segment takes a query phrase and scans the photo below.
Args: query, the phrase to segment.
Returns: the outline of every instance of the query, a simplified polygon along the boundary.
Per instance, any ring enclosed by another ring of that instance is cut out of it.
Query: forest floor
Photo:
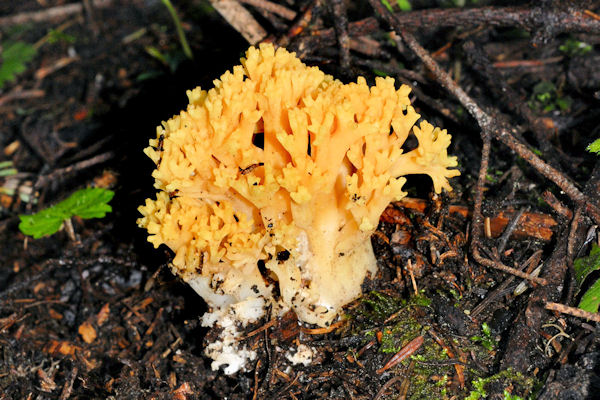
[[[216,11],[207,0],[173,1],[194,58],[187,57],[168,9],[159,0],[0,0],[0,399],[592,399],[600,388],[599,314],[577,308],[586,293],[594,305],[599,259],[574,262],[596,248],[600,201],[600,170],[597,156],[585,150],[600,134],[600,2],[448,0],[368,1],[259,0],[229,1],[249,13]],[[379,265],[378,275],[363,284],[363,297],[346,307],[346,315],[326,330],[297,323],[294,313],[247,327],[243,341],[258,354],[246,370],[230,376],[212,368],[202,349],[216,333],[199,325],[206,303],[168,269],[171,252],[147,243],[147,233],[136,226],[137,207],[153,194],[152,163],[142,152],[160,123],[186,107],[186,89],[212,87],[212,81],[236,64],[251,41],[271,41],[296,52],[301,59],[346,82],[384,75],[413,87],[412,104],[424,118],[452,134],[450,153],[458,157],[461,176],[451,180],[454,191],[432,196],[430,185],[412,177],[407,183],[409,198],[388,207],[372,240]],[[96,219],[71,218],[56,234],[35,240],[19,231],[20,216],[48,208],[85,186],[114,190],[110,214]],[[292,366],[288,357],[302,344],[314,349],[312,364]]]

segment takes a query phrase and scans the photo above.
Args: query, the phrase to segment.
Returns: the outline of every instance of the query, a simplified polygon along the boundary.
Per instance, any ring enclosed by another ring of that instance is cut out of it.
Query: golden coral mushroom
[[[369,87],[362,76],[354,83],[344,84],[314,67],[305,66],[293,53],[265,44],[249,49],[240,64],[214,81],[214,87],[207,92],[197,88],[188,92],[188,108],[157,128],[157,136],[144,151],[157,165],[153,174],[158,195],[139,208],[143,216],[137,223],[148,230],[150,242],[157,246],[164,243],[175,252],[171,268],[193,287],[215,311],[252,299],[255,316],[261,316],[268,305],[281,313],[292,308],[302,321],[323,326],[330,324],[344,305],[359,296],[364,278],[376,272],[376,262],[369,239],[388,203],[406,196],[402,189],[407,174],[427,174],[433,180],[435,191],[451,190],[448,178],[458,175],[456,158],[446,155],[451,135],[425,122],[415,126],[420,116],[409,103],[409,87],[403,85],[397,90],[392,78],[376,78],[375,86]],[[401,146],[412,132],[419,143],[414,150],[404,153]]]

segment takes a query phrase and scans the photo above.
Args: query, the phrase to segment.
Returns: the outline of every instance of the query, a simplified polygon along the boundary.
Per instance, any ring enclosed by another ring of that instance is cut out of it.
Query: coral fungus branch
[[[355,83],[344,84],[314,67],[307,67],[292,53],[265,43],[258,48],[250,48],[239,66],[221,76],[209,92],[197,88],[188,92],[190,103],[187,109],[157,128],[157,134],[145,151],[157,166],[153,174],[158,194],[139,208],[142,216],[137,223],[148,230],[150,242],[157,246],[164,243],[176,253],[171,268],[194,288],[207,302],[213,311],[204,316],[206,326],[216,322],[231,328],[233,320],[247,324],[263,316],[268,309],[278,316],[292,308],[302,321],[325,327],[330,325],[344,305],[359,297],[364,277],[376,274],[377,268],[370,238],[386,205],[407,195],[402,189],[407,174],[429,175],[437,193],[451,188],[447,179],[458,175],[456,158],[446,154],[451,139],[447,132],[424,121],[415,126],[420,117],[409,102],[410,87],[403,85],[397,90],[392,78],[378,78],[371,88],[361,76]],[[208,349],[220,354],[238,343],[232,327],[229,339]],[[410,134],[415,136],[419,145],[405,154],[402,147]],[[229,373],[240,366],[227,361]],[[216,361],[216,367],[226,361]]]

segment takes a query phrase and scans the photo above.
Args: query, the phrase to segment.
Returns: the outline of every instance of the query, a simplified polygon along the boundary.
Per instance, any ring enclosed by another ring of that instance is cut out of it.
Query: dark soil
[[[600,348],[597,322],[544,309],[549,302],[575,307],[595,276],[590,276],[580,291],[573,273],[573,260],[588,254],[597,234],[600,176],[596,157],[584,148],[600,135],[599,2],[465,1],[410,0],[414,12],[405,24],[439,64],[503,128],[556,169],[543,177],[535,163],[494,139],[484,182],[478,181],[482,151],[481,128],[462,104],[437,82],[437,78],[400,39],[397,44],[368,2],[275,1],[299,15],[290,21],[260,7],[245,5],[272,40],[296,51],[308,64],[316,65],[345,81],[385,74],[414,87],[414,106],[428,120],[453,134],[452,154],[459,156],[461,176],[452,180],[454,191],[433,197],[429,184],[412,177],[407,185],[412,200],[393,204],[385,212],[373,240],[380,267],[377,277],[364,283],[365,296],[347,307],[347,316],[329,332],[298,324],[294,314],[246,328],[246,343],[259,354],[247,371],[230,376],[212,370],[202,348],[217,334],[199,326],[206,304],[167,269],[171,255],[166,248],[153,249],[135,223],[138,206],[153,193],[152,163],[142,152],[158,124],[186,106],[185,90],[201,85],[206,88],[226,70],[237,64],[249,43],[204,0],[174,1],[195,58],[189,60],[182,51],[172,19],[160,0],[108,1],[0,0],[0,44],[5,48],[11,42],[37,43],[37,53],[20,74],[0,89],[0,161],[17,170],[0,179],[0,399],[388,399],[481,399],[594,399],[600,387]],[[101,219],[72,218],[73,232],[63,229],[48,238],[33,239],[18,231],[19,215],[38,211],[89,185],[114,190],[113,211]],[[545,285],[532,284],[484,264],[481,259],[531,272],[540,266]],[[311,365],[291,366],[285,355],[302,343],[317,350]],[[35,22],[16,21],[15,17],[46,10],[60,11]],[[584,197],[576,198],[560,184],[567,176]],[[483,194],[483,222],[477,219],[477,194]],[[92,10],[71,12],[68,6],[96,3]]]

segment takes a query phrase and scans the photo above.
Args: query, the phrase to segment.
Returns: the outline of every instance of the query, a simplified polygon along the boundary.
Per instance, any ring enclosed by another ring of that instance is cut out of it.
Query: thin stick
[[[342,70],[349,71],[350,67],[350,41],[348,33],[348,22],[346,6],[344,0],[331,0],[331,5],[333,13],[335,28],[339,46],[340,46],[340,61]]]
[[[277,40],[277,44],[281,46],[287,46],[291,39],[303,32],[310,23],[315,13],[320,7],[321,0],[313,0],[304,7],[304,8],[296,17],[295,21],[284,35],[280,36]],[[302,55],[306,49],[301,47],[297,49],[298,56],[302,59]],[[335,38],[334,30],[332,28],[333,38]]]
[[[233,0],[210,0],[211,4],[232,27],[237,31],[252,45],[256,44],[266,37],[267,33],[259,23],[254,18],[251,13],[247,10],[239,3]]]
[[[66,5],[53,7],[39,11],[21,13],[14,15],[2,17],[0,19],[0,26],[5,27],[16,25],[21,25],[29,23],[43,22],[49,20],[60,18],[64,18],[71,15],[81,13],[83,10],[83,6],[81,2]],[[93,0],[93,6],[95,9],[106,8],[112,5],[113,0]]]
[[[59,400],[67,400],[71,395],[73,387],[73,385],[78,373],[78,369],[77,367],[73,367],[69,377],[65,382],[63,389],[59,398]]]
[[[46,94],[44,90],[36,89],[32,89],[30,90],[15,90],[10,92],[5,95],[0,97],[0,107],[9,102],[15,100],[37,98],[42,97]]]
[[[279,16],[287,20],[292,20],[296,18],[297,13],[294,11],[284,6],[272,2],[267,0],[237,0],[241,3],[251,5],[255,7],[260,8],[271,13]]]
[[[413,267],[411,259],[409,257],[408,262],[408,269],[412,284],[414,292],[415,292],[415,296],[418,296],[419,292],[418,293],[418,288],[416,282],[413,271]]]
[[[560,312],[560,313],[569,315],[600,323],[600,313],[594,313],[583,310],[582,309],[568,306],[558,303],[550,302],[545,303],[545,308],[549,310]]]
[[[114,153],[109,151],[95,156],[89,159],[83,160],[75,163],[66,167],[58,169],[46,175],[41,175],[36,182],[34,186],[35,188],[39,188],[47,183],[47,182],[70,173],[84,169],[106,162],[114,157]]]
[[[482,256],[480,252],[479,247],[481,232],[480,228],[483,221],[482,211],[481,211],[487,171],[488,169],[490,148],[491,144],[491,139],[490,135],[483,133],[483,141],[482,156],[478,178],[476,195],[473,213],[473,222],[471,228],[471,250],[474,260],[478,263],[490,268],[494,268],[510,274],[516,276],[544,285],[548,282],[544,279],[526,273],[514,268],[507,266],[501,262],[488,259]]]

